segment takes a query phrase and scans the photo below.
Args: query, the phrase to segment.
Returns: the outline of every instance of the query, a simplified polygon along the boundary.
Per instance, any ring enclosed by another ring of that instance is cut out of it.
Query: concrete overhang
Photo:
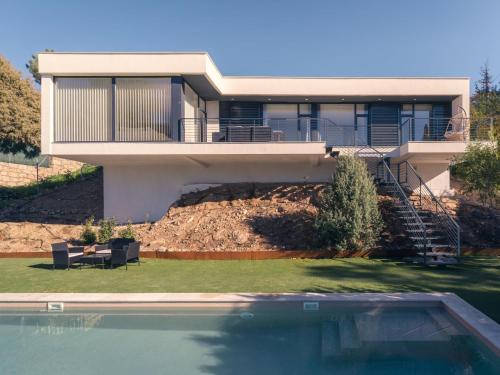
[[[209,100],[266,100],[270,98],[276,101],[303,101],[307,99],[319,102],[362,101],[383,99],[385,101],[411,100],[420,101],[448,101],[460,96],[469,97],[469,79],[461,77],[257,77],[223,76],[207,52],[171,52],[111,53],[107,52],[97,53],[72,53],[44,52],[39,54],[39,70],[42,76],[183,76],[186,80],[200,95]]]
[[[51,148],[51,155],[77,161],[99,165],[124,165],[128,166],[135,165],[170,164],[189,165],[196,164],[203,167],[208,167],[215,164],[229,164],[269,162],[286,163],[306,162],[316,165],[334,162],[332,158],[325,157],[325,142],[318,142],[298,143],[294,142],[272,143],[143,143],[108,142],[110,143],[52,143]]]
[[[438,163],[448,162],[460,155],[464,154],[467,146],[467,142],[458,142],[443,141],[439,142],[409,142],[395,149],[386,155],[396,162],[407,160],[410,160],[414,162]]]

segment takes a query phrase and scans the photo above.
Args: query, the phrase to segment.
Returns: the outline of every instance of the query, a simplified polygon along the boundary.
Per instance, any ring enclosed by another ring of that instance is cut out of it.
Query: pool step
[[[358,334],[356,325],[353,316],[345,317],[340,319],[339,324],[340,344],[341,350],[348,349],[357,349],[361,347],[361,342]]]
[[[354,319],[361,341],[369,343],[398,342],[444,342],[449,341],[450,336],[445,333],[435,321],[428,316],[424,311],[420,312],[416,312],[400,313],[400,312],[376,314],[366,313],[355,314]]]
[[[339,326],[338,322],[334,321],[322,321],[321,333],[322,337],[321,346],[322,357],[328,358],[338,356],[341,354],[340,340],[339,331]]]
[[[453,323],[450,317],[445,313],[436,309],[428,308],[427,312],[431,317],[438,325],[444,332],[451,336],[462,336],[467,334],[464,329]]]

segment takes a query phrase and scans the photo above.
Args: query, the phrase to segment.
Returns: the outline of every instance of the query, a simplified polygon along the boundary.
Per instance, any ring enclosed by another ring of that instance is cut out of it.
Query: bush
[[[80,237],[82,241],[86,244],[92,244],[96,242],[97,237],[95,232],[93,228],[94,222],[94,217],[92,216],[86,220],[84,224],[84,228],[82,232]]]
[[[456,160],[457,164],[452,169],[452,173],[463,181],[466,193],[477,192],[483,204],[488,203],[494,205],[499,198],[500,192],[500,151],[498,147],[498,143],[485,144],[479,143],[472,143],[467,146],[465,154]]]
[[[116,220],[113,218],[109,218],[107,219],[101,219],[98,224],[99,224],[98,237],[98,242],[102,244],[107,243],[109,242],[112,237],[114,233],[114,230],[116,226]]]
[[[331,183],[320,198],[318,212],[315,222],[315,227],[318,233],[320,244],[329,247],[334,247],[340,250],[349,252],[373,247],[379,238],[382,227],[382,221],[379,209],[376,188],[364,162],[356,156],[340,156],[338,160],[336,169]]]
[[[119,232],[119,236],[122,238],[134,240],[135,238],[135,234],[133,230],[131,221],[130,220],[127,222],[127,226]]]

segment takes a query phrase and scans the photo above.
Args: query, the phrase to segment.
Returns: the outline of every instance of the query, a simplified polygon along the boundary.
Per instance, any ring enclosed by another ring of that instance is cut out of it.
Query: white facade
[[[409,160],[435,193],[442,194],[449,192],[449,164],[454,156],[464,152],[466,142],[451,142],[440,139],[446,126],[445,119],[463,110],[469,112],[469,79],[463,78],[340,78],[272,77],[223,77],[207,53],[40,53],[39,66],[42,77],[42,153],[104,166],[104,215],[124,221],[130,219],[136,222],[159,219],[186,188],[196,185],[236,182],[281,182],[328,181],[335,167],[335,159],[328,156],[330,149],[344,153],[354,152],[364,145],[371,145],[391,158],[392,163]],[[236,136],[251,137],[252,141],[232,140],[230,131],[240,131]]]

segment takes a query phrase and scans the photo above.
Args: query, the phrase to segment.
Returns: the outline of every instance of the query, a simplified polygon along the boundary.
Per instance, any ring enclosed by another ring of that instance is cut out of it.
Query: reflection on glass
[[[368,135],[367,128],[368,121],[367,117],[357,117],[357,124],[356,141],[356,145],[366,145],[368,144],[367,133]]]
[[[366,104],[356,104],[356,114],[359,115],[367,115],[368,113],[368,105]]]
[[[430,134],[430,120],[432,112],[432,104],[416,104],[415,107],[414,122],[411,130],[413,137],[412,137],[414,141],[422,141],[426,139]]]

